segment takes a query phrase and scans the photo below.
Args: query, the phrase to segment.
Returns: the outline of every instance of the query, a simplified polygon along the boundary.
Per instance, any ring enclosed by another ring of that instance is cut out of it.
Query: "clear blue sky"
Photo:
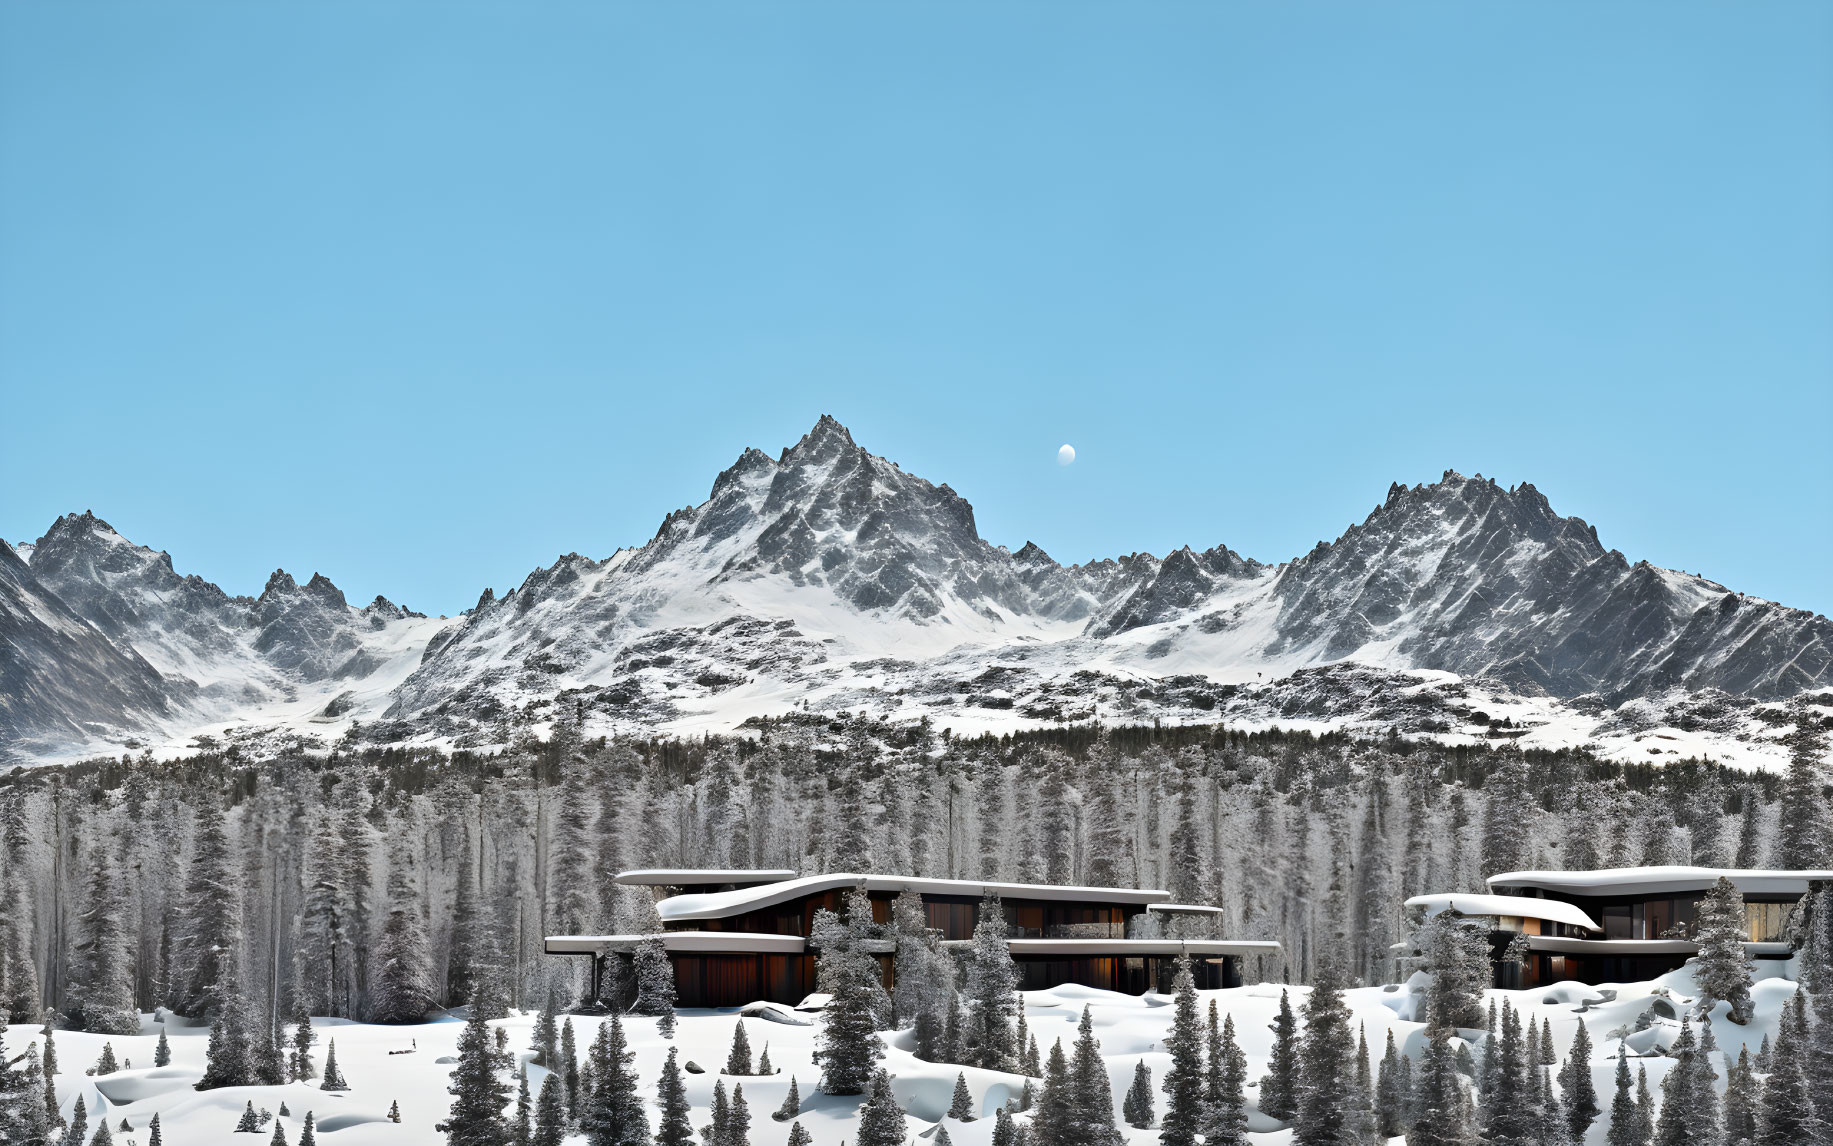
[[[1833,4],[1784,4],[605,4],[0,4],[0,536],[34,539],[60,511],[89,509],[232,591],[257,592],[276,565],[433,612],[454,612],[571,549],[597,556],[645,541],[669,509],[695,502],[747,444],[775,453],[830,411],[866,446],[964,494],[994,543],[1037,541],[1062,561],[1219,542],[1266,561],[1291,558],[1364,516],[1393,481],[1432,481],[1447,467],[1535,485],[1623,552],[1823,613],[1833,601]]]

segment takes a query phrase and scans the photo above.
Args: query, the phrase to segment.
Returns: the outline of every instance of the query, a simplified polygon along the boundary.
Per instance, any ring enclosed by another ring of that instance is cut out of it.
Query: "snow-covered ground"
[[[58,1032],[58,1098],[67,1117],[81,1094],[92,1126],[104,1116],[116,1130],[125,1117],[136,1131],[114,1140],[143,1143],[151,1116],[160,1114],[165,1141],[176,1146],[243,1146],[266,1138],[233,1135],[237,1120],[250,1099],[258,1111],[289,1107],[287,1138],[294,1142],[306,1111],[314,1112],[322,1141],[340,1146],[444,1142],[434,1127],[448,1112],[447,1080],[462,1023],[454,1018],[416,1026],[376,1026],[331,1019],[314,1020],[320,1037],[315,1059],[322,1068],[327,1040],[335,1040],[338,1062],[351,1090],[327,1094],[314,1083],[194,1091],[204,1063],[207,1028],[172,1025],[168,1031],[174,1058],[168,1068],[150,1068],[159,1027],[149,1018],[138,1037]],[[1582,1022],[1594,1040],[1593,1080],[1607,1115],[1619,1042],[1625,1034],[1655,1093],[1673,1060],[1663,1057],[1693,999],[1693,972],[1685,969],[1649,982],[1592,987],[1568,982],[1529,990],[1489,992],[1538,1022],[1549,1020],[1561,1056]],[[1172,1014],[1169,996],[1138,997],[1068,986],[1024,995],[1026,1020],[1044,1052],[1059,1037],[1069,1050],[1083,1006],[1089,1006],[1108,1067],[1117,1111],[1140,1060],[1161,1086],[1170,1061],[1163,1049]],[[784,1146],[790,1125],[772,1119],[794,1077],[803,1096],[800,1120],[818,1146],[838,1146],[855,1138],[859,1097],[831,1097],[817,1093],[818,1068],[811,1061],[818,1027],[744,1017],[754,1054],[766,1047],[779,1074],[725,1079],[742,1087],[752,1114],[750,1138],[754,1146]],[[1020,1076],[916,1060],[909,1033],[889,1032],[885,1060],[912,1139],[926,1139],[945,1116],[958,1070],[964,1072],[981,1118],[968,1124],[947,1118],[949,1137],[960,1146],[990,1146],[994,1110],[1024,1086]],[[741,1017],[734,1011],[682,1011],[673,1044],[658,1033],[653,1018],[625,1019],[645,1095],[653,1106],[658,1069],[671,1044],[708,1072],[686,1076],[695,1127],[709,1122],[712,1089]],[[1423,1024],[1412,1021],[1421,997],[1406,985],[1353,989],[1345,995],[1354,1020],[1364,1028],[1376,1067],[1389,1030],[1404,1053],[1417,1056],[1424,1046]],[[1266,1071],[1281,987],[1264,985],[1199,993],[1233,1016],[1254,1085]],[[1766,1033],[1773,1039],[1780,1010],[1795,989],[1780,961],[1758,963],[1754,1019],[1746,1026],[1731,1024],[1720,1004],[1711,1022],[1719,1047],[1733,1057],[1746,1044],[1754,1054]],[[519,1060],[527,1060],[535,1016],[524,1013],[500,1021]],[[136,1066],[101,1078],[83,1076],[106,1042]],[[1290,1134],[1250,1110],[1253,1139],[1268,1146],[1289,1141]],[[581,1056],[602,1019],[575,1016],[572,1020]],[[1121,1126],[1131,1146],[1157,1143],[1157,1131]],[[30,1028],[13,1027],[6,1040],[15,1051],[37,1036]],[[1606,1119],[1600,1116],[1585,1141],[1602,1144]],[[538,1093],[545,1070],[530,1065],[531,1094]],[[1301,1006],[1309,989],[1290,988],[1294,1008]],[[398,1126],[386,1117],[396,1102],[403,1118]]]

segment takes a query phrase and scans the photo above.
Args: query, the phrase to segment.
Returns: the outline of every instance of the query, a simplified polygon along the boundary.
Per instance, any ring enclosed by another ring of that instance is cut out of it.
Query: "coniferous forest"
[[[632,867],[774,868],[1167,889],[1176,902],[1220,906],[1201,934],[1279,941],[1279,954],[1249,957],[1243,975],[1281,995],[1266,1076],[1248,1080],[1232,1015],[1205,1023],[1186,968],[1175,987],[1166,1072],[1156,1083],[1142,1060],[1119,1108],[1130,1126],[1156,1129],[1166,1146],[1246,1142],[1247,1110],[1295,1128],[1295,1142],[1370,1142],[1405,1132],[1413,1142],[1575,1143],[1612,1103],[1567,1061],[1590,1061],[1590,1042],[1563,1048],[1508,1003],[1486,1005],[1488,934],[1453,915],[1410,917],[1402,900],[1425,891],[1482,891],[1485,875],[1519,869],[1684,864],[1746,868],[1828,866],[1829,794],[1808,742],[1783,774],[1742,772],[1699,761],[1640,768],[1590,756],[1204,727],[1075,728],[974,741],[863,720],[771,723],[754,738],[617,742],[581,740],[567,725],[494,756],[384,751],[254,760],[225,755],[107,760],[10,773],[0,786],[5,868],[0,870],[0,989],[8,1022],[104,1035],[140,1033],[145,1012],[166,1023],[209,1023],[208,1065],[199,1089],[322,1080],[323,1091],[346,1090],[333,1039],[313,1033],[313,1020],[413,1025],[453,1010],[470,1017],[452,1076],[451,1141],[465,1141],[465,1119],[537,1128],[557,1117],[595,1143],[624,1141],[615,1109],[581,1115],[581,1100],[640,1110],[591,1081],[620,1076],[622,1029],[602,1022],[590,1047],[554,1021],[587,996],[586,962],[542,955],[545,934],[638,934],[658,927],[648,889],[614,885],[614,873]],[[832,995],[819,1032],[819,1092],[862,1095],[860,1139],[888,1115],[878,1030],[912,1028],[918,1059],[1026,1075],[1025,1093],[1000,1106],[995,1134],[1036,1146],[1112,1137],[1114,1102],[1084,1018],[1083,1045],[1041,1050],[1026,1028],[998,926],[953,960],[926,939],[921,909],[876,926],[861,904],[815,921],[822,990]],[[1791,924],[1815,1003],[1784,1011],[1763,1069],[1731,1059],[1723,1094],[1675,1069],[1610,1143],[1786,1141],[1731,1132],[1766,1124],[1766,1092],[1821,1130],[1833,1014],[1816,1019],[1832,942],[1810,900]],[[1341,1004],[1345,989],[1398,983],[1428,973],[1420,1047],[1370,1047]],[[1750,1009],[1740,901],[1701,906],[1698,980],[1713,999]],[[672,983],[659,957],[609,962],[603,996],[673,1037]],[[517,1098],[499,1018],[536,1012],[533,1062],[584,1064],[586,1082]],[[897,935],[898,989],[886,994],[860,939]],[[1664,1129],[1688,1105],[1711,1109],[1711,1135]],[[723,1075],[748,1077],[754,1059],[741,1022]],[[712,1105],[728,1146],[743,1091]],[[1712,1072],[1710,1050],[1688,1042],[1672,1054]]]

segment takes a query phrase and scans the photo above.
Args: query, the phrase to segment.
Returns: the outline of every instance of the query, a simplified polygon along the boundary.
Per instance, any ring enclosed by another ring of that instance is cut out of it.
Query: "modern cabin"
[[[663,931],[650,935],[550,936],[545,944],[548,954],[592,956],[596,984],[602,959],[659,938],[674,967],[678,1006],[727,1007],[763,1000],[795,1006],[814,992],[817,951],[811,941],[815,913],[824,908],[838,913],[849,890],[864,889],[876,923],[890,923],[893,900],[907,889],[922,897],[930,927],[949,949],[969,947],[987,894],[998,894],[1010,953],[1018,968],[1020,990],[1038,990],[1070,983],[1135,994],[1169,988],[1179,955],[1192,955],[1199,988],[1240,985],[1243,957],[1277,954],[1278,943],[1166,937],[1164,921],[1219,916],[1218,908],[1170,904],[1164,891],[1007,883],[845,873],[800,877],[784,872],[706,872],[683,870],[622,872],[616,882],[654,888]],[[885,984],[892,986],[895,942],[887,939],[878,955]]]
[[[1756,959],[1785,959],[1792,953],[1786,938],[1791,913],[1805,894],[1833,881],[1833,870],[1748,870],[1679,866],[1659,866],[1585,871],[1527,871],[1503,873],[1487,879],[1491,895],[1419,895],[1406,902],[1431,914],[1446,910],[1490,921],[1497,987],[1519,988],[1566,980],[1591,984],[1646,980],[1679,968],[1699,950],[1688,936],[1698,916],[1698,904],[1722,875],[1737,886],[1746,903],[1746,950]],[[1520,934],[1526,935],[1527,957],[1520,964],[1502,957],[1510,943]]]

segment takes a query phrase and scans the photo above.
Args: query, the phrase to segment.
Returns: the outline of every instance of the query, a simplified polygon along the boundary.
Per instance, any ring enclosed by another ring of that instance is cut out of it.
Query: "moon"
[[[1060,466],[1069,466],[1075,461],[1076,451],[1072,446],[1066,443],[1061,446],[1057,453],[1057,459]]]

